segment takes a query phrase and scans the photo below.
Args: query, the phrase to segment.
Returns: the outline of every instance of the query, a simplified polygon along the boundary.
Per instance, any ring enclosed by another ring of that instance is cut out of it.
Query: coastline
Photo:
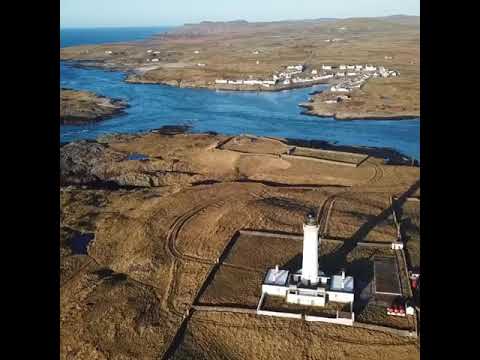
[[[419,166],[419,161],[392,148],[386,147],[379,147],[356,145],[345,145],[325,140],[317,139],[305,139],[254,135],[242,134],[233,134],[221,133],[214,131],[198,131],[192,130],[191,126],[187,125],[164,125],[162,127],[145,131],[141,131],[133,133],[113,133],[97,137],[96,139],[84,140],[64,141],[60,143],[60,147],[72,143],[84,141],[97,143],[98,142],[104,142],[103,137],[107,138],[140,137],[150,133],[160,134],[170,136],[181,134],[187,136],[204,134],[229,137],[234,136],[251,136],[259,138],[271,139],[281,141],[290,146],[298,146],[315,149],[362,154],[365,154],[371,157],[381,158],[385,159],[385,163],[391,165],[405,165],[412,166],[412,159],[414,166]]]
[[[274,92],[304,88],[322,85],[328,85],[333,82],[322,80],[312,81],[312,82],[268,87],[260,86],[243,86],[228,85],[224,86],[216,84],[204,84],[200,83],[192,85],[188,82],[187,85],[183,85],[184,82],[180,80],[167,80],[163,81],[159,80],[151,80],[142,78],[138,76],[134,69],[125,68],[110,66],[105,66],[103,62],[96,60],[73,60],[69,59],[60,61],[77,68],[86,69],[95,69],[107,71],[120,72],[125,73],[124,82],[134,84],[166,85],[181,88],[217,90],[222,91],[257,92],[261,91],[268,92]]]
[[[116,98],[112,98],[89,91],[82,91],[70,88],[60,87],[60,125],[82,125],[90,123],[96,123],[114,117],[121,116],[126,114],[125,109],[130,106],[122,99]]]
[[[301,114],[311,116],[322,118],[332,118],[338,121],[350,121],[373,120],[385,121],[392,120],[398,121],[405,120],[411,120],[420,119],[420,114],[416,115],[412,114],[398,115],[387,114],[383,115],[376,115],[357,113],[351,113],[347,114],[332,112],[327,112],[319,113],[313,111],[313,107],[307,103],[299,103],[298,106],[307,109],[301,112]]]
[[[73,60],[70,59],[61,61],[73,67],[84,69],[96,69],[106,71],[124,73],[124,82],[131,84],[160,85],[191,89],[201,89],[215,91],[261,92],[278,92],[312,87],[320,85],[331,85],[336,83],[336,80],[330,81],[321,80],[303,83],[275,86],[271,87],[257,86],[245,86],[225,85],[198,83],[186,83],[181,80],[151,80],[142,78],[138,76],[134,69],[125,68],[110,66],[105,66],[104,62],[96,60]],[[344,115],[342,113],[330,112],[319,113],[313,111],[313,106],[309,105],[313,100],[311,97],[307,102],[298,104],[298,106],[308,109],[300,114],[322,118],[333,118],[339,121],[368,120],[404,120],[419,119],[421,114],[401,114],[395,113],[380,115],[375,115],[360,113],[351,113]],[[308,95],[312,96],[329,93],[328,90],[315,90]]]
[[[298,114],[314,116],[321,118],[332,118],[339,121],[374,120],[380,121],[417,119],[420,117],[416,116],[406,117],[402,115],[395,117],[391,115],[374,117],[368,116],[362,117],[361,114],[356,114],[347,118],[342,118],[333,113],[322,114],[310,113],[307,111],[297,111]],[[129,72],[116,69],[100,67],[91,65],[92,61],[87,61],[88,65],[84,66],[83,61],[67,60],[62,61],[69,66],[91,69],[95,68],[103,71],[107,70],[109,72],[118,72],[124,77],[128,76]],[[411,156],[416,158],[418,156],[417,151],[411,152],[407,150],[410,155],[401,154],[400,152],[392,154],[390,151],[384,152],[385,156],[381,157],[390,158],[390,157],[399,159],[403,156],[407,157]],[[237,91],[229,88],[225,89],[217,89],[213,87],[209,88],[210,87],[195,87],[195,89],[207,91],[224,92]],[[169,83],[160,83],[152,81],[153,82],[144,82],[145,85],[158,85],[169,86],[179,88],[191,88],[193,87],[180,86]],[[324,89],[315,89],[308,94],[311,96],[326,92]],[[302,84],[297,88],[306,88],[314,86],[325,85],[324,84]],[[308,109],[310,100],[308,100],[304,103],[297,104],[297,106],[303,107]],[[238,135],[238,133],[232,133],[226,132],[225,135]],[[333,146],[334,143],[325,141],[325,144],[329,144],[329,146]],[[151,131],[151,129],[146,129],[141,131],[142,133]],[[278,91],[285,91],[291,89],[279,89]],[[256,90],[250,90],[246,92],[259,92]],[[362,145],[359,145],[359,149],[366,148]],[[273,92],[271,88],[270,90],[265,89],[262,91],[268,91]],[[321,134],[316,138],[320,139],[322,138]],[[236,90],[240,92],[245,90]],[[119,113],[117,114],[120,116],[123,114]],[[294,102],[291,106],[295,106]],[[324,140],[317,140],[321,142]],[[385,149],[389,149],[386,146]]]

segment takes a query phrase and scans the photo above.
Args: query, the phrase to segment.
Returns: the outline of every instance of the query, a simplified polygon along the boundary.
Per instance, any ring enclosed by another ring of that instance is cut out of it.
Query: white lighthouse
[[[303,248],[302,269],[295,272],[291,272],[287,269],[282,269],[278,266],[269,269],[265,275],[262,285],[262,295],[257,308],[257,313],[264,314],[272,314],[271,310],[266,312],[260,309],[266,295],[271,296],[283,297],[287,303],[309,306],[318,306],[322,307],[330,301],[341,303],[349,303],[353,304],[354,298],[354,280],[352,276],[346,276],[345,271],[342,270],[340,274],[327,275],[319,269],[318,257],[320,240],[319,237],[319,226],[313,213],[309,213],[306,217],[303,226]],[[353,315],[350,321],[353,323]]]
[[[319,280],[318,258],[319,240],[319,226],[313,214],[309,213],[303,226],[304,235],[303,244],[303,254],[301,276],[302,282],[306,285],[314,285],[318,284]]]

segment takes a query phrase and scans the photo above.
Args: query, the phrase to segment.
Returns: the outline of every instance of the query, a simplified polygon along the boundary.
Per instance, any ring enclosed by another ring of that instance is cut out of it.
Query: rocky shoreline
[[[327,111],[323,112],[315,111],[313,106],[307,103],[301,103],[297,105],[308,110],[301,111],[301,114],[323,118],[333,118],[338,121],[368,120],[407,120],[418,119],[421,117],[418,115],[407,115],[394,115],[390,114],[378,115],[373,115],[370,113],[355,113],[335,112]]]
[[[65,88],[60,89],[60,124],[65,125],[75,125],[101,121],[116,116],[125,114],[124,110],[129,106],[124,100],[105,97],[91,92],[74,90]]]
[[[277,141],[279,140],[289,146],[298,146],[315,149],[362,154],[381,159],[384,159],[387,164],[392,165],[409,165],[420,166],[418,161],[392,148],[384,147],[375,147],[351,145],[340,145],[324,140],[311,140],[292,138],[274,138],[266,136],[259,136],[258,139],[269,139]],[[84,140],[61,143],[60,148],[70,144],[81,143],[95,143],[104,144],[112,142],[124,141],[133,138],[141,138],[151,134],[157,134],[163,136],[171,136],[182,135],[188,137],[195,137],[201,135],[215,136],[221,138],[228,138],[228,136],[213,131],[199,132],[192,131],[191,125],[165,125],[157,129],[153,129],[147,132],[142,132],[131,134],[114,134],[106,135],[96,140]],[[237,136],[248,136],[241,134]]]
[[[163,85],[191,89],[205,89],[217,91],[261,92],[275,92],[312,87],[320,85],[328,85],[336,82],[321,80],[308,83],[292,83],[288,85],[278,85],[270,87],[256,86],[242,86],[228,85],[210,84],[203,81],[167,80],[148,79],[131,69],[114,65],[110,66],[109,64],[102,61],[82,60],[62,60],[75,67],[89,69],[93,68],[108,71],[118,71],[127,73],[123,82],[134,84]],[[334,111],[325,109],[321,110],[318,109],[319,105],[315,100],[317,96],[321,98],[336,95],[329,91],[321,90],[317,90],[310,93],[311,98],[306,102],[297,105],[306,109],[301,114],[323,118],[333,118],[339,121],[364,120],[407,120],[420,118],[420,114],[399,114],[394,112],[381,114],[372,114],[372,112]],[[121,111],[116,114],[110,116],[120,115]],[[316,108],[311,104],[316,103]]]

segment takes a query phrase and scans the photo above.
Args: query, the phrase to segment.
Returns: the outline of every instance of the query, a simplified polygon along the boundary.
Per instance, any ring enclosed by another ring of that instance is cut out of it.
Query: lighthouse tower
[[[313,213],[309,213],[306,218],[305,222],[303,225],[304,234],[303,245],[303,253],[301,277],[302,283],[309,285],[314,285],[318,284],[319,280],[318,258],[319,236],[319,226]]]

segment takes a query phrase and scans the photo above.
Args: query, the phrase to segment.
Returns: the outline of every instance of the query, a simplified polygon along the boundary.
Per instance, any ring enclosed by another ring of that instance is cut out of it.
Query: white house
[[[112,54],[113,52],[109,50],[107,50],[106,49],[105,54]]]
[[[343,270],[340,275],[334,275],[331,277],[329,289],[326,292],[328,296],[329,301],[344,303],[353,303],[354,299],[354,281],[353,277],[349,276],[345,276],[345,272]]]
[[[315,75],[319,72],[315,69],[313,69],[311,72],[312,75]]]
[[[366,71],[375,71],[378,69],[374,66],[370,66],[368,64],[365,68]]]
[[[355,72],[347,72],[346,76],[355,76],[358,74]]]
[[[328,74],[326,75],[320,76],[315,79],[317,80],[321,80],[326,79],[333,78],[334,75],[332,74]]]
[[[287,290],[288,289],[287,284],[289,272],[288,270],[280,270],[278,265],[274,268],[268,270],[262,285],[262,293],[266,293],[270,295],[282,296],[286,296]]]
[[[403,249],[403,242],[392,242],[391,246],[392,250],[399,250]]]
[[[332,86],[330,89],[331,92],[349,92],[351,91],[347,88],[343,87],[339,85],[335,86]]]
[[[258,51],[254,51],[254,52],[252,53],[256,55],[260,53]]]
[[[198,63],[197,66],[202,67],[206,66],[205,65],[204,63]]]
[[[160,54],[160,51],[153,51],[153,54]]]
[[[147,53],[152,53],[152,51],[154,50],[151,49],[147,50]]]
[[[199,51],[197,50],[194,51],[195,54],[199,54]]]
[[[251,79],[249,80],[244,80],[243,84],[246,85],[258,85],[262,84],[262,81],[258,80]]]
[[[340,65],[339,68],[341,70],[346,70],[347,66],[346,68],[346,65]]]
[[[159,62],[159,59],[157,58],[155,58],[150,60],[153,62]]]
[[[364,67],[361,65],[355,65],[355,69],[358,70],[360,70]]]
[[[289,85],[291,83],[289,79],[285,79],[283,82],[284,85]]]
[[[344,77],[345,76],[345,72],[338,72],[334,75],[336,75],[336,77]]]
[[[300,64],[298,65],[293,65],[287,66],[287,70],[297,70],[299,72],[303,72],[304,68],[304,65]]]
[[[331,104],[337,103],[337,100],[328,100],[324,101],[324,103]]]
[[[321,306],[321,307],[325,306],[326,300],[326,293],[325,288],[310,289],[306,288],[298,288],[294,289],[289,289],[286,296],[286,302],[290,303],[311,306]]]
[[[227,80],[219,79],[215,80],[215,83],[218,84],[227,84],[228,82]]]
[[[332,66],[328,65],[322,65],[322,69],[325,70],[331,70],[332,68]]]
[[[257,65],[260,64],[259,60],[257,60],[256,63]]]
[[[355,66],[353,65],[347,65],[347,69],[350,70],[356,69],[355,68]]]

